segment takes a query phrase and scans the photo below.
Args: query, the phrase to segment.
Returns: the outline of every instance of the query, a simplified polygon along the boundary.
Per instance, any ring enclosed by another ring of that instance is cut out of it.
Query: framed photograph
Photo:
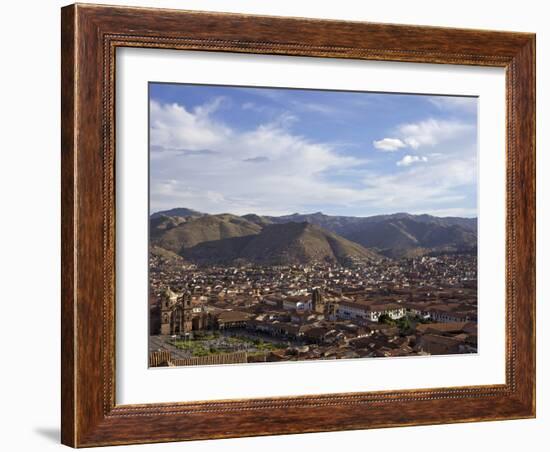
[[[62,443],[78,447],[525,418],[535,417],[535,38],[534,34],[75,4],[62,9]]]

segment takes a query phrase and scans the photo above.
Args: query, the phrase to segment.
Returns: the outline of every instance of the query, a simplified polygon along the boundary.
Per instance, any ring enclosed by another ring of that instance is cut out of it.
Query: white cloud
[[[326,115],[332,115],[337,114],[339,110],[333,106],[321,103],[307,102],[292,102],[292,105],[296,110],[309,112],[318,113]]]
[[[397,138],[384,138],[380,140],[373,141],[373,146],[378,150],[391,152],[396,151],[402,148],[406,147],[406,144],[401,140]]]
[[[210,103],[198,108],[193,112],[188,111],[185,107],[175,103],[169,104],[161,104],[155,101],[150,101],[150,134],[151,146],[160,149],[185,149],[195,151],[212,148],[232,138],[232,131],[224,125],[213,123],[208,117],[220,106],[221,102]]]
[[[428,158],[424,156],[412,155],[405,155],[405,156],[395,164],[398,166],[409,166],[414,163],[424,162],[428,162]]]
[[[373,142],[374,147],[379,150],[393,152],[408,147],[416,150],[422,147],[433,147],[443,142],[449,141],[475,130],[474,124],[455,120],[440,120],[432,118],[415,123],[408,123],[400,125],[395,130],[397,137],[391,138],[385,138]]]
[[[349,195],[349,191],[328,180],[327,174],[333,174],[365,164],[366,160],[340,154],[337,150],[338,145],[314,141],[292,133],[291,127],[298,119],[294,114],[284,113],[271,122],[262,124],[251,130],[237,130],[215,120],[211,115],[223,102],[211,103],[191,111],[179,104],[163,104],[151,101],[151,209],[156,210],[180,205],[209,212],[229,211],[242,214],[252,212],[269,214],[279,211],[284,214],[293,209],[298,211],[303,203],[321,203],[326,200],[334,202],[344,199]]]
[[[437,141],[456,133],[461,139],[445,143],[444,158],[432,157],[441,151],[438,147],[424,157],[422,152],[405,155],[399,169],[371,170],[366,160],[340,153],[340,145],[313,140],[293,132],[292,126],[299,118],[288,113],[252,129],[242,130],[230,127],[214,118],[214,113],[225,104],[222,100],[190,110],[181,105],[151,102],[151,211],[181,206],[211,213],[228,212],[238,214],[253,213],[269,215],[321,210],[334,205],[341,211],[373,213],[378,212],[413,211],[417,212],[472,207],[466,204],[467,190],[474,190],[476,179],[476,148],[471,136],[464,138],[450,125],[442,125],[440,120],[437,128],[426,121],[417,123],[418,129],[408,127],[409,137],[426,135],[430,130]],[[392,143],[395,147],[404,144],[398,149],[407,149],[403,137]]]
[[[424,146],[434,146],[440,143],[454,138],[463,133],[470,131],[473,127],[472,125],[461,121],[445,120],[437,120],[432,118],[427,120],[416,123],[412,123],[404,124],[398,127],[398,131],[404,142],[412,148],[417,149]]]
[[[253,102],[246,102],[242,104],[241,107],[244,110],[254,110],[258,109],[258,106]]]
[[[452,112],[460,112],[475,113],[477,110],[477,97],[469,97],[459,96],[455,97],[449,96],[430,96],[427,98],[429,102],[437,107],[441,110]]]
[[[478,213],[476,208],[450,208],[448,209],[440,209],[416,211],[412,211],[409,213],[416,214],[426,214],[441,217],[477,217]]]
[[[197,106],[194,110],[196,116],[200,118],[206,118],[213,113],[219,109],[222,105],[222,104],[227,102],[227,99],[221,96],[219,96],[206,103],[202,105]]]
[[[254,102],[248,101],[250,102],[244,102],[241,106],[242,110],[246,110],[253,111],[260,113],[268,113],[274,109],[264,105],[260,105]]]
[[[469,189],[475,189],[476,177],[476,166],[475,157],[457,158],[428,164],[430,166],[416,165],[404,167],[404,171],[381,175],[373,173],[367,174],[363,181],[365,185],[362,201],[367,201],[371,207],[378,207],[381,211],[390,212],[400,211],[417,212],[433,211],[437,209],[448,209],[455,208],[457,203],[462,209],[470,206],[463,206]]]

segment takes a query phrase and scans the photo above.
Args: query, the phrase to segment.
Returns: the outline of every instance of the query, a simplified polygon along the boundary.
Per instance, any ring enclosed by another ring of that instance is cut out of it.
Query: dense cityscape
[[[477,353],[477,259],[474,253],[452,253],[390,259],[348,261],[345,266],[337,263],[312,263],[308,265],[198,265],[187,262],[179,256],[150,253],[150,366],[163,366],[358,358]]]

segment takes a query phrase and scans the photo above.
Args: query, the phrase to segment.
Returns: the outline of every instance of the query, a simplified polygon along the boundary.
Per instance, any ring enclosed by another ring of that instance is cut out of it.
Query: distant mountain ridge
[[[193,261],[204,263],[220,263],[242,261],[265,265],[276,265],[305,264],[315,262],[323,262],[344,264],[356,260],[366,261],[379,260],[382,256],[357,244],[319,227],[306,222],[299,223],[289,222],[278,224],[272,224],[265,227],[257,234],[201,243],[183,252],[186,257]]]
[[[326,215],[320,212],[309,214],[294,214],[276,217],[272,216],[260,217],[276,222],[299,221],[305,221],[332,229],[340,229],[339,233],[345,232],[346,228],[355,225],[369,223],[375,223],[387,221],[412,220],[422,223],[435,223],[444,226],[458,225],[473,232],[477,232],[477,218],[453,217],[438,217],[426,214],[415,215],[406,213],[399,213],[364,217],[342,216],[336,216]],[[247,214],[242,217],[247,217]]]
[[[356,258],[372,259],[376,256],[399,257],[449,252],[475,252],[477,245],[477,218],[437,217],[429,215],[414,215],[403,213],[366,217],[332,216],[319,212],[310,214],[295,214],[276,217],[251,214],[240,216],[229,214],[209,215],[183,207],[153,214],[150,221],[151,241],[153,245],[172,251],[192,260],[207,262],[236,260],[240,259],[258,262],[265,260],[283,262],[286,255],[289,262],[308,262],[314,260],[343,261]],[[303,225],[311,225],[317,228],[309,228]],[[307,239],[299,240],[300,234]],[[305,248],[299,248],[306,242]],[[291,241],[292,234],[297,234]],[[290,226],[277,228],[282,225]]]
[[[207,215],[183,217],[158,216],[150,220],[150,236],[153,244],[182,255],[184,251],[201,243],[257,234],[261,232],[262,227],[243,218],[229,214],[220,214],[218,215]]]
[[[206,214],[190,209],[186,208],[173,208],[165,211],[156,212],[150,215],[150,218],[158,218],[164,216],[174,216],[181,217],[198,216],[202,216]]]

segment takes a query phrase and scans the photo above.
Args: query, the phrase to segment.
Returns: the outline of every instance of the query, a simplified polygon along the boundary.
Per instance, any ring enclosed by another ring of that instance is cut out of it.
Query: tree
[[[410,332],[413,328],[411,321],[407,315],[399,320],[398,324],[400,331],[402,334],[406,334]]]

